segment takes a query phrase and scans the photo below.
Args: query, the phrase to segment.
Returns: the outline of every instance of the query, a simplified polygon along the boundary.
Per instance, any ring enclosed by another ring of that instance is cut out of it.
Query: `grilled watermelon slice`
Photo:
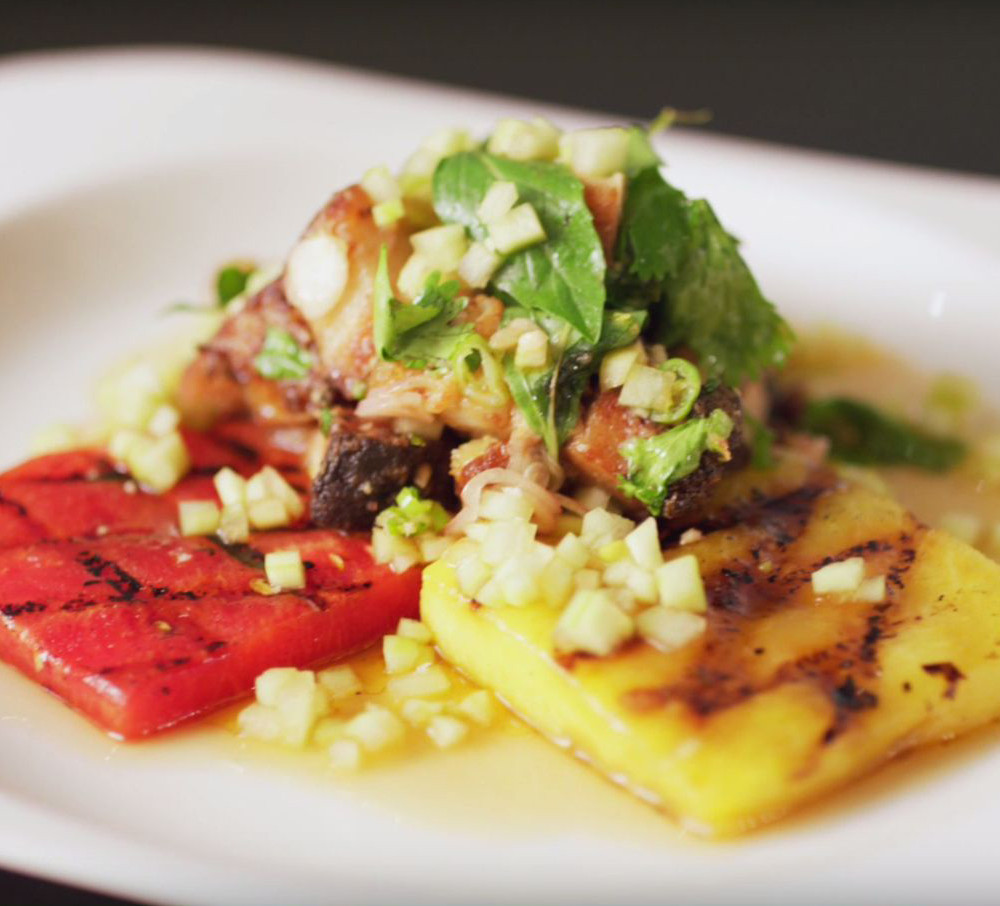
[[[224,464],[249,475],[266,462],[280,468],[294,485],[307,487],[296,457],[274,442],[273,432],[240,423],[227,425],[210,435],[186,435],[194,466],[191,474],[167,495],[147,495],[129,485],[100,452],[82,451],[41,457],[0,476],[0,658],[51,690],[109,732],[127,738],[144,737],[248,694],[257,674],[272,666],[315,666],[370,645],[395,627],[400,617],[417,615],[420,578],[417,570],[398,575],[372,561],[366,541],[331,531],[300,528],[255,534],[246,545],[226,546],[206,538],[180,538],[176,528],[176,503],[184,499],[215,499],[210,476]],[[263,555],[272,549],[298,549],[307,567],[307,587],[300,592],[271,595],[254,593],[250,582],[263,578]]]

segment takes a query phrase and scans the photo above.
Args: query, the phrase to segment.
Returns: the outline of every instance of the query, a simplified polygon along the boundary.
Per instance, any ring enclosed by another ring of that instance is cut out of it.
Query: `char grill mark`
[[[445,440],[422,440],[395,432],[383,423],[360,419],[345,411],[335,422],[321,466],[313,484],[310,516],[317,526],[350,530],[370,529],[379,511],[393,504],[396,494],[404,487],[415,484],[423,495],[449,505],[454,503],[453,485],[449,472],[450,444]]]
[[[177,500],[204,498],[212,493],[207,473],[226,465],[248,473],[266,462],[287,472],[299,457],[280,446],[272,428],[229,422],[210,435],[186,434],[194,469],[175,489],[160,496],[127,491],[105,458],[94,450],[57,454],[30,461],[0,477],[0,658],[56,693],[110,731],[126,737],[144,736],[245,694],[261,671],[276,665],[310,666],[372,643],[394,627],[401,616],[417,616],[418,574],[396,574],[372,563],[367,543],[333,531],[287,529],[276,533],[255,533],[247,544],[226,547],[209,538],[179,538],[176,531]],[[266,552],[289,547],[299,551],[308,567],[308,587],[300,592],[264,596],[253,591]],[[289,475],[301,485],[305,475]]]
[[[759,625],[802,607],[802,595],[811,596],[811,572],[834,560],[864,555],[871,573],[897,577],[897,589],[902,589],[918,545],[927,529],[914,522],[900,534],[867,541],[818,560],[804,560],[797,550],[797,540],[807,528],[814,508],[830,488],[827,484],[805,488],[782,499],[768,501],[743,514],[746,523],[736,530],[748,533],[747,557],[726,561],[704,580],[709,601],[708,628],[702,652],[689,669],[668,685],[632,690],[624,699],[636,710],[649,711],[674,703],[683,704],[694,718],[703,720],[786,683],[807,683],[820,689],[833,705],[833,719],[821,742],[828,744],[838,737],[860,713],[878,707],[878,697],[867,688],[880,674],[878,647],[881,641],[892,636],[898,622],[893,613],[899,591],[891,586],[886,600],[852,612],[846,607],[838,612],[839,630],[817,637],[816,649],[787,661],[777,660],[764,669],[760,663],[772,652],[753,644]],[[945,665],[924,665],[925,672],[940,674],[946,682],[945,694],[953,693],[958,680]]]

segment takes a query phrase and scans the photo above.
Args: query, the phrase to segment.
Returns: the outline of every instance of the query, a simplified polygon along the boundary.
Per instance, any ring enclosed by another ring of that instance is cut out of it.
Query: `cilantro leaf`
[[[383,246],[374,283],[374,320],[373,331],[377,352],[383,360],[402,361],[407,367],[417,369],[426,367],[430,363],[451,360],[456,351],[473,331],[471,325],[457,325],[450,323],[467,306],[466,298],[457,296],[459,285],[455,280],[441,283],[439,274],[432,274],[419,297],[411,304],[405,304],[394,298],[388,274],[387,253]]]
[[[549,336],[549,366],[536,369],[520,369],[515,365],[513,352],[504,358],[505,379],[512,396],[530,428],[543,439],[549,452],[555,456],[579,420],[582,396],[605,353],[634,342],[639,335],[646,319],[646,313],[641,311],[609,311],[604,314],[600,336],[596,344],[589,342],[558,318],[536,316],[535,320]],[[506,321],[532,316],[526,309],[511,307],[505,314]]]
[[[311,372],[314,361],[313,357],[307,350],[303,349],[289,332],[275,327],[269,327],[261,351],[254,360],[255,367],[259,374],[265,378],[275,380],[291,380],[305,378]]]
[[[494,290],[526,309],[559,317],[594,344],[599,340],[605,301],[605,262],[602,247],[584,198],[583,183],[562,164],[538,161],[517,161],[480,151],[467,151],[447,157],[438,165],[433,182],[434,209],[443,222],[462,224],[476,239],[483,240],[489,235],[486,225],[480,221],[476,210],[492,183],[507,180],[517,185],[519,201],[532,204],[545,230],[547,240],[510,255],[493,276],[490,284]]]
[[[702,368],[711,376],[718,377],[731,386],[737,386],[745,379],[758,377],[765,368],[784,364],[793,339],[792,331],[773,306],[762,294],[755,279],[738,251],[736,240],[723,229],[710,205],[704,199],[689,203],[688,216],[690,238],[678,269],[664,281],[665,296],[661,324],[661,340],[669,346],[686,344],[698,354]]]
[[[726,442],[734,427],[731,417],[722,409],[715,409],[706,418],[695,418],[664,432],[648,437],[634,438],[621,445],[620,450],[628,465],[627,476],[621,480],[620,487],[624,492],[645,504],[654,516],[660,514],[671,486],[696,471],[705,452],[725,453]]]
[[[936,435],[901,420],[893,418],[862,402],[848,398],[839,397],[813,401],[807,405],[802,425],[806,431],[830,438],[832,457],[848,462],[863,465],[907,465],[937,472],[945,471],[957,465],[966,455],[966,446],[957,439]]]

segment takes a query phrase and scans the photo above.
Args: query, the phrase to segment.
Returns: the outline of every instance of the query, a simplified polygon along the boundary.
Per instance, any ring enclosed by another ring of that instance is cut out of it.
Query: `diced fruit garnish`
[[[557,650],[566,653],[581,652],[601,656],[609,655],[634,634],[634,621],[615,605],[610,594],[602,590],[582,590],[575,593],[554,629],[554,642]]]
[[[618,127],[587,129],[565,134],[559,142],[560,157],[568,164],[573,171],[583,178],[599,179],[620,171],[625,167],[628,155],[629,137],[627,130]]]
[[[232,468],[226,467],[215,473],[213,483],[220,500],[224,506],[237,504],[241,506],[245,503],[247,480]]]
[[[887,588],[885,575],[880,575],[863,580],[858,587],[850,596],[853,601],[861,603],[868,603],[873,604],[880,603],[885,599]]]
[[[656,569],[655,574],[660,604],[664,606],[696,613],[705,613],[707,609],[707,600],[701,575],[699,561],[693,554],[686,554],[664,563]]]
[[[125,464],[133,477],[144,487],[156,493],[161,493],[175,486],[190,468],[190,458],[183,439],[177,431],[164,436],[152,439],[144,437],[129,449],[124,459]]]
[[[635,363],[629,372],[619,394],[619,403],[623,406],[654,410],[670,400],[673,375],[659,368]]]
[[[305,745],[314,723],[324,710],[325,702],[323,694],[316,684],[315,674],[311,671],[292,668],[272,668],[259,675],[254,686],[258,705],[275,710],[281,729],[276,739],[287,745],[299,748]],[[258,716],[251,721],[259,721]]]
[[[645,349],[641,341],[637,341],[629,346],[612,351],[605,356],[601,363],[599,375],[599,382],[602,391],[612,390],[623,385],[628,377],[633,365],[646,365],[646,354]]]
[[[157,437],[161,437],[176,431],[180,424],[180,414],[176,407],[167,403],[162,403],[152,414],[146,426],[147,432]]]
[[[399,292],[405,299],[413,301],[422,293],[428,279],[436,270],[425,257],[418,252],[414,252],[404,264],[397,278],[397,285]]]
[[[468,725],[459,719],[448,715],[439,715],[431,718],[426,730],[428,737],[440,748],[449,748],[462,741],[468,733]]]
[[[391,675],[410,672],[423,665],[433,662],[433,653],[427,645],[414,639],[396,635],[388,635],[383,638],[383,656],[387,673]]]
[[[590,552],[586,544],[576,534],[568,533],[559,541],[556,547],[556,554],[574,568],[581,569],[586,566],[590,558]]]
[[[458,274],[467,286],[478,289],[485,287],[500,264],[502,259],[497,253],[482,242],[478,241],[471,243],[458,265]]]
[[[178,504],[179,523],[181,534],[185,536],[207,536],[215,533],[219,527],[220,513],[218,506],[213,501],[183,501]]]
[[[684,646],[704,633],[706,626],[706,618],[699,614],[670,607],[657,606],[648,608],[637,615],[635,621],[638,634],[664,651],[671,651]]]
[[[559,151],[559,130],[549,122],[538,117],[529,122],[508,118],[498,122],[489,140],[487,148],[490,153],[518,160],[553,160]]]
[[[817,594],[848,594],[857,590],[864,578],[865,564],[863,557],[853,557],[844,560],[830,563],[813,572],[811,578],[813,591]]]
[[[488,227],[490,239],[496,250],[503,255],[508,255],[546,240],[546,233],[533,206],[527,202],[518,205]]]
[[[635,523],[628,519],[601,508],[596,508],[588,511],[584,516],[581,535],[582,541],[590,548],[597,549],[614,541],[624,539],[635,527]]]
[[[417,672],[394,677],[388,681],[387,688],[390,694],[399,699],[428,697],[442,694],[450,689],[451,683],[445,672],[438,665],[432,665]]]
[[[247,507],[247,514],[251,525],[257,530],[266,530],[284,527],[289,523],[287,510],[281,500],[272,497],[251,501]]]
[[[300,553],[296,550],[268,552],[265,556],[265,573],[269,584],[278,589],[285,589],[292,590],[305,588],[306,582],[305,569]]]
[[[332,699],[347,698],[359,694],[362,690],[362,685],[355,671],[348,665],[339,665],[319,671],[316,675],[318,682]]]
[[[423,726],[430,722],[434,717],[442,713],[445,705],[439,701],[432,701],[416,698],[412,698],[404,701],[400,707],[400,711],[404,719],[409,723],[415,726]]]
[[[508,181],[497,181],[490,186],[479,205],[477,212],[478,218],[486,224],[493,223],[505,215],[516,205],[518,198],[518,192],[515,184]]]
[[[242,503],[237,503],[223,506],[217,532],[219,539],[227,544],[232,544],[244,542],[249,539],[250,529],[249,519],[246,509]]]
[[[411,639],[429,645],[432,641],[432,635],[428,627],[420,621],[409,618],[402,618],[399,623],[396,634],[402,637]]]
[[[248,481],[246,487],[246,500],[250,502],[272,498],[280,500],[287,511],[290,521],[300,518],[304,512],[304,504],[298,493],[273,466],[265,466]]]
[[[448,224],[431,228],[414,234],[410,237],[415,253],[420,255],[431,269],[444,273],[451,273],[457,269],[468,248],[468,242],[463,226],[456,224]]]
[[[495,702],[493,694],[487,690],[483,689],[471,692],[456,705],[457,711],[474,722],[482,726],[487,726],[491,724],[495,715]]]
[[[380,203],[388,202],[400,199],[402,193],[398,182],[386,166],[378,165],[367,170],[362,177],[360,184],[365,191],[376,205]]]
[[[648,570],[654,570],[663,563],[656,520],[651,516],[625,537],[624,542],[632,558],[638,566]]]
[[[405,735],[405,726],[395,714],[387,708],[374,704],[369,704],[365,710],[350,720],[344,727],[344,734],[360,744],[366,751],[377,752],[399,744]]]
[[[531,520],[534,511],[530,500],[518,489],[508,489],[498,490],[488,489],[483,492],[480,499],[479,518],[492,521],[515,520]]]
[[[382,202],[375,205],[372,210],[372,216],[375,223],[379,228],[387,228],[401,219],[405,216],[405,208],[401,199],[394,199]]]

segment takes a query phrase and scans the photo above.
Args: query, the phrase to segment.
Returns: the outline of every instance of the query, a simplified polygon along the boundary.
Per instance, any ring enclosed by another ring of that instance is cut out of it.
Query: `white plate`
[[[989,902],[1000,881],[995,841],[1000,830],[1000,737],[991,729],[947,752],[917,756],[800,817],[740,842],[712,845],[686,838],[648,809],[528,733],[345,782],[243,751],[218,728],[184,732],[148,745],[116,745],[13,671],[0,667],[0,864],[143,899],[175,903],[463,902],[919,903]],[[11,464],[24,454],[30,431],[51,421],[85,414],[89,380],[111,356],[167,328],[156,313],[170,300],[199,297],[215,264],[234,255],[280,256],[327,194],[379,160],[396,165],[424,134],[441,125],[465,124],[483,132],[499,114],[542,112],[571,127],[598,121],[590,115],[324,67],[238,54],[121,52],[15,59],[0,64],[0,373],[4,394],[0,463]],[[991,390],[1000,386],[996,344],[1000,279],[1000,186],[994,181],[897,168],[678,131],[661,142],[677,184],[710,197],[724,221],[739,234],[767,292],[795,319],[837,321],[863,330],[929,364],[975,374]]]

